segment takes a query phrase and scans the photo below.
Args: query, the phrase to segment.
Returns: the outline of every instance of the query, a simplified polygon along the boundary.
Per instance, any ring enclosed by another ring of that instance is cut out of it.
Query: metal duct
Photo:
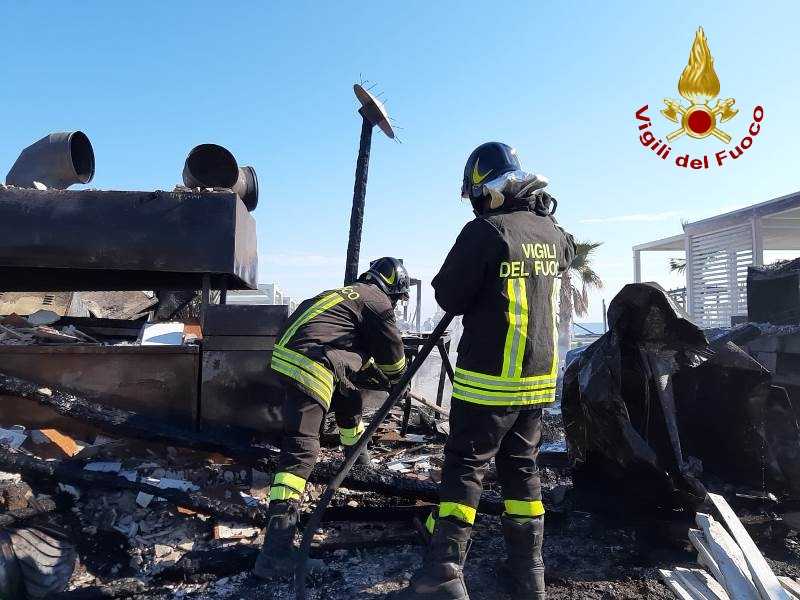
[[[240,167],[232,153],[225,148],[215,144],[201,144],[192,149],[186,160],[183,172],[183,181],[186,186],[192,188],[229,188],[239,196],[249,211],[256,209],[258,198],[258,180],[254,169],[250,166]]]
[[[6,184],[26,188],[34,187],[34,182],[40,182],[49,188],[64,189],[76,183],[89,183],[95,174],[95,161],[94,152],[89,138],[82,131],[51,133],[23,150],[6,177]]]

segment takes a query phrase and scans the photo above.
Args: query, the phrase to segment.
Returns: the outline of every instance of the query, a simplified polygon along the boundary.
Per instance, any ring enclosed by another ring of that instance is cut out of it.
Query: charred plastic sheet
[[[608,310],[610,330],[569,365],[565,374],[562,407],[568,444],[583,474],[634,504],[670,508],[695,506],[705,496],[700,475],[715,475],[733,483],[761,488],[766,483],[774,492],[797,491],[800,437],[786,392],[770,385],[770,373],[729,340],[710,346],[702,331],[689,321],[656,284],[630,284],[615,297]],[[625,483],[629,481],[638,481],[635,489]]]

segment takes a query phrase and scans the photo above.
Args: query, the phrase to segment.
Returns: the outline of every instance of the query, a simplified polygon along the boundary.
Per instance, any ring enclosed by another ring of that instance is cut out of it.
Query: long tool
[[[454,317],[454,314],[446,313],[428,338],[415,359],[408,368],[398,383],[394,386],[385,402],[374,415],[369,425],[355,446],[350,457],[345,460],[338,473],[330,482],[310,517],[304,530],[298,561],[295,572],[295,587],[297,600],[306,600],[306,587],[307,565],[311,544],[314,534],[320,526],[323,514],[337,490],[374,434],[385,419],[394,405],[401,397],[414,376],[444,333]]]

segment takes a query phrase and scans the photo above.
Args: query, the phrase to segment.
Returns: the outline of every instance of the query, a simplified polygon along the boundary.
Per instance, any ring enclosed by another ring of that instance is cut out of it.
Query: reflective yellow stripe
[[[428,516],[425,523],[426,530],[432,535],[433,535],[435,528],[436,524],[436,520],[433,510]]]
[[[331,372],[321,364],[299,353],[284,347],[276,346],[273,351],[273,355],[277,356],[286,362],[302,368],[319,379],[324,383],[332,386],[333,382],[333,376]]]
[[[527,339],[528,315],[526,280],[522,278],[508,279],[509,294],[510,298],[509,315],[514,314],[513,324],[510,322],[506,343],[507,347],[505,356],[503,373],[508,377],[521,377]],[[509,334],[511,338],[509,347]]]
[[[315,372],[310,372],[310,367],[304,364],[299,364],[287,360],[281,355],[273,354],[271,363],[274,369],[276,364],[291,367],[298,370],[304,377],[304,379],[309,379],[311,385],[320,390],[326,393],[333,390],[333,375],[325,370],[324,375],[319,375]],[[308,361],[314,364],[313,361]]]
[[[555,385],[556,383],[556,378],[545,375],[539,376],[510,378],[493,376],[464,370],[460,368],[456,368],[454,377],[455,383],[460,383],[466,386],[476,387],[485,389],[509,392],[523,390],[539,389]]]
[[[279,472],[274,476],[273,485],[283,485],[291,488],[301,493],[304,491],[307,481],[307,480],[288,472]]]
[[[537,517],[545,514],[544,506],[541,500],[504,500],[505,510],[507,515],[515,517]]]
[[[453,502],[441,502],[439,506],[439,518],[443,518],[449,516],[454,517],[470,525],[473,525],[476,517],[476,508]]]
[[[406,364],[406,359],[404,355],[398,361],[389,365],[375,364],[384,374],[388,375],[392,375],[397,373],[401,371],[405,368]]]
[[[281,338],[277,345],[282,346],[287,343],[301,326],[315,317],[344,300],[344,298],[339,293],[333,292],[323,297],[306,310],[298,319],[294,321]]]
[[[274,477],[269,497],[272,500],[284,501],[287,500],[300,499],[305,488],[306,484],[306,480],[296,475],[286,472],[279,472]]]
[[[552,283],[551,302],[553,337],[553,356],[551,370],[551,376],[556,377],[558,370],[558,362],[559,358],[558,353],[558,330],[557,307],[557,298],[560,288],[560,278],[554,278]]]
[[[502,369],[501,372],[504,376],[508,375],[513,377],[513,366],[511,366],[511,358],[515,336],[518,330],[516,307],[516,291],[513,279],[507,279],[507,293],[509,306],[507,311],[508,327],[505,340]],[[511,369],[512,373],[508,374]]]
[[[297,500],[301,499],[301,494],[290,488],[280,485],[282,486],[273,486],[270,491],[269,497],[270,501],[276,501]]]
[[[339,429],[341,445],[348,446],[354,445],[358,441],[365,430],[365,424],[360,419],[355,428],[341,428]]]
[[[550,394],[556,387],[552,385],[546,387],[532,390],[500,391],[486,390],[462,385],[457,382],[454,386],[454,391],[466,394],[472,394],[477,397],[481,397],[501,399],[506,399],[535,397]]]
[[[478,390],[471,388],[456,385],[453,390],[452,397],[475,404],[495,406],[526,406],[551,403],[555,401],[555,396],[556,392],[555,387],[539,390],[510,392],[494,392]]]
[[[528,308],[526,282],[524,278],[507,279],[507,292],[509,303],[507,314],[509,324],[506,336],[502,369],[502,375],[509,378],[517,378],[521,376],[527,341],[528,315]]]
[[[322,403],[326,410],[329,408],[333,392],[333,385],[327,387],[318,379],[296,366],[292,365],[273,355],[271,363],[272,369],[292,379],[301,385],[314,397]]]

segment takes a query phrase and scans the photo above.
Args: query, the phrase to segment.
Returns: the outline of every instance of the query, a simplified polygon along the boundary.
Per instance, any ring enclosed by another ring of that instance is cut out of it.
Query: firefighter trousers
[[[299,499],[304,490],[306,482],[314,467],[320,448],[320,435],[326,412],[323,406],[316,400],[291,384],[284,383],[286,392],[283,408],[283,434],[281,452],[270,495],[270,500],[284,500]],[[340,439],[343,445],[351,445],[356,443],[365,429],[361,417],[363,405],[361,394],[356,392],[346,395],[340,394],[337,390],[332,397],[331,410],[335,412],[335,419],[340,431]]]
[[[542,408],[490,407],[453,399],[450,409],[450,434],[444,450],[444,463],[439,491],[440,499],[438,518],[450,517],[470,525],[474,523],[477,508],[482,490],[482,482],[490,461],[494,458],[505,504],[505,514],[518,519],[544,515],[541,493],[541,483],[536,461],[541,441]],[[426,524],[431,532],[435,525],[435,515]]]

